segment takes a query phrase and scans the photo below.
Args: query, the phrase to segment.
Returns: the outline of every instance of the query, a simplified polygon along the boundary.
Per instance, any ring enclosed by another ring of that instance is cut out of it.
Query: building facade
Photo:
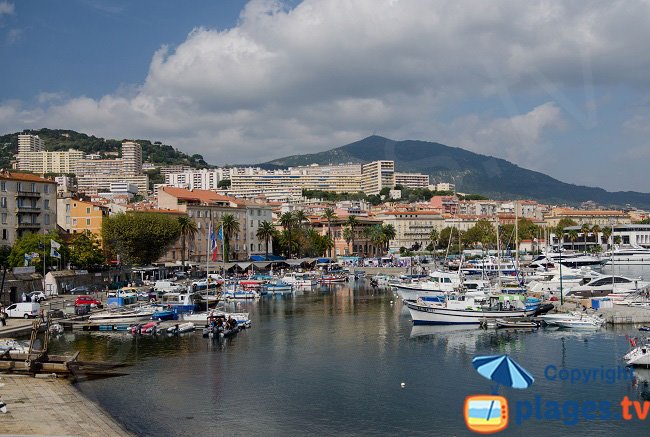
[[[80,233],[88,231],[96,236],[99,240],[101,245],[101,231],[104,218],[109,215],[109,208],[105,206],[94,203],[73,198],[59,198],[57,201],[57,225],[68,233],[73,234]]]
[[[57,220],[56,187],[56,182],[29,174],[14,173],[3,170],[0,174],[0,245],[13,246],[17,240],[27,233],[46,233],[56,230]]]
[[[433,228],[439,232],[445,227],[445,220],[440,214],[430,211],[386,211],[378,213],[375,217],[383,222],[384,225],[392,225],[396,232],[395,238],[390,241],[389,249],[397,251],[402,247],[409,249],[413,247],[425,248],[430,242],[430,235]]]

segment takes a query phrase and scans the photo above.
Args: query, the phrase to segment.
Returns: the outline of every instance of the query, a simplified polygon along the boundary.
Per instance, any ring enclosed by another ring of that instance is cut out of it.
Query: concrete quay
[[[0,435],[63,435],[86,436],[133,436],[95,403],[87,399],[67,380],[52,378],[39,378],[0,374],[0,400],[7,405],[7,414],[0,413]]]

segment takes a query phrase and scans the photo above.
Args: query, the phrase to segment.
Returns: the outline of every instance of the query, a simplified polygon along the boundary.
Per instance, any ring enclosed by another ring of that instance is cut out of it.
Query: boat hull
[[[414,303],[407,302],[407,306],[412,318],[414,325],[454,325],[458,324],[471,325],[479,325],[483,319],[493,319],[515,317],[526,317],[532,315],[535,311],[527,310],[462,310],[422,305]]]

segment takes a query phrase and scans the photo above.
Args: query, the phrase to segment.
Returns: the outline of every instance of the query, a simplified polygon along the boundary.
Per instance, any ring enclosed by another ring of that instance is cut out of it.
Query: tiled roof
[[[227,196],[221,195],[215,192],[207,190],[190,190],[182,188],[170,187],[162,187],[161,190],[170,195],[180,200],[204,203],[225,202],[239,203],[236,199]]]
[[[0,174],[0,179],[7,180],[35,182],[55,184],[57,183],[52,180],[46,179],[32,174],[26,173],[11,172],[7,171],[2,171]]]

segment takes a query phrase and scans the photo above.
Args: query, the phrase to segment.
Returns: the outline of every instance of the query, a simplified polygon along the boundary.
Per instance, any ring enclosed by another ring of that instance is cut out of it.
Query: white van
[[[40,311],[41,307],[39,303],[31,302],[20,302],[11,305],[6,308],[5,311],[8,315],[9,318],[34,318],[39,316]]]
[[[167,281],[164,280],[160,281],[156,281],[153,289],[157,292],[167,293],[172,292],[181,292],[185,289],[183,286],[172,281]]]

